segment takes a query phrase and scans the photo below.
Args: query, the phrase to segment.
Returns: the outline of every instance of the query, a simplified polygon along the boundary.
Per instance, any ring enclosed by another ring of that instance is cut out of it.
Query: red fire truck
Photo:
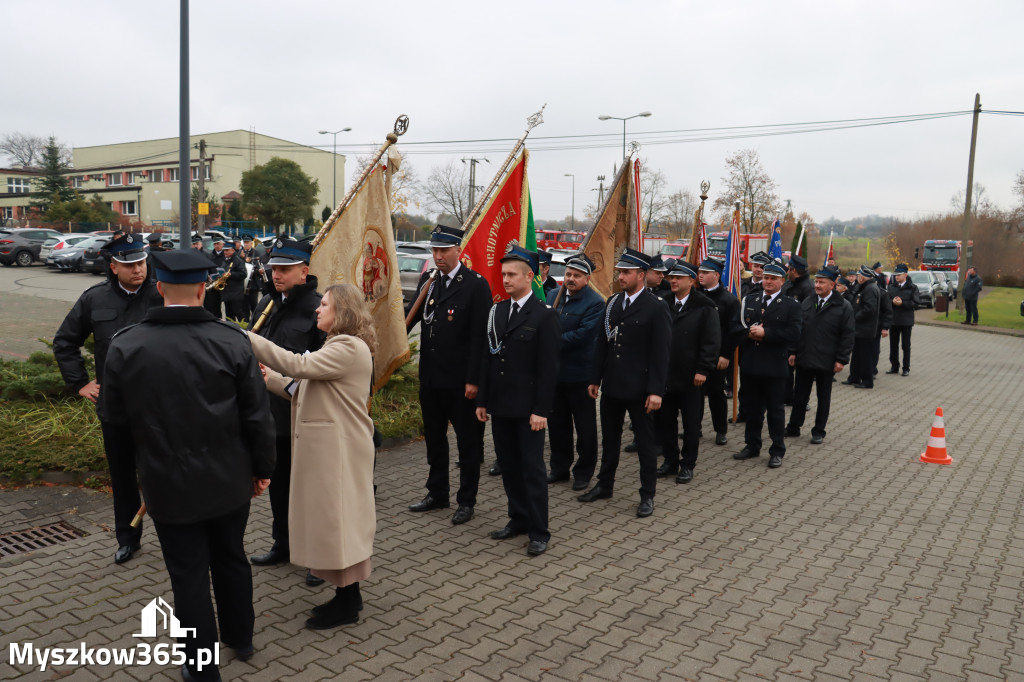
[[[958,271],[960,266],[962,242],[957,240],[925,240],[921,259],[921,270],[954,271]],[[968,250],[973,249],[973,241],[968,241]]]
[[[578,249],[586,236],[585,232],[556,230],[540,230],[536,231],[537,248],[541,250],[546,250],[554,248],[561,249]]]
[[[762,234],[740,233],[740,257],[744,264],[748,266],[750,256],[759,251],[768,251],[770,234]],[[714,232],[708,235],[708,252],[710,256],[721,259],[725,258],[728,244],[729,232]]]

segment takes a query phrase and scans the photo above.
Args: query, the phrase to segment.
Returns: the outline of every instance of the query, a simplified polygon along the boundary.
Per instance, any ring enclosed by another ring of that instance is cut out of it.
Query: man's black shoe
[[[130,560],[133,556],[135,552],[139,551],[141,544],[140,542],[136,542],[129,545],[121,545],[115,553],[114,560],[116,564],[122,564]]]
[[[910,373],[909,369],[906,369],[902,371],[901,376],[906,377],[907,375],[908,377]]]
[[[682,468],[676,478],[676,482],[683,484],[691,482],[693,478],[693,469],[686,468]]]
[[[818,445],[823,443],[824,439],[824,436],[818,435],[812,435],[810,442],[812,444]]]
[[[635,440],[632,441],[622,449],[626,452],[630,452],[630,453],[638,451],[638,446]]]
[[[775,455],[770,457],[768,464],[768,468],[776,468],[781,467],[782,463],[782,457]]]
[[[665,463],[658,467],[657,472],[657,477],[664,477],[676,474],[679,468],[678,464],[672,465]]]
[[[467,522],[473,518],[474,514],[474,509],[472,506],[464,505],[459,505],[455,513],[454,513],[451,521],[453,525],[460,525]]]
[[[859,386],[861,382],[856,382],[849,379],[840,382],[844,385],[848,385]]]
[[[755,458],[759,456],[759,453],[752,451],[749,447],[744,447],[740,452],[733,455],[734,460],[745,460]]]
[[[857,383],[859,384],[855,384],[855,388],[872,389],[873,385],[869,386],[862,383]]]
[[[563,474],[557,475],[552,473],[547,475],[547,483],[551,484],[559,482],[568,481],[570,477],[569,474]]]
[[[516,537],[522,534],[521,532],[513,530],[511,527],[507,526],[499,530],[490,532],[489,537],[495,540],[502,540]]]
[[[250,560],[253,565],[260,566],[268,566],[288,563],[290,557],[289,552],[281,550],[277,546],[273,546],[268,552],[251,556]]]
[[[497,461],[488,469],[488,474],[492,476],[496,476],[501,475],[501,469]]]
[[[600,499],[612,498],[612,490],[604,488],[599,484],[585,494],[578,496],[578,500],[582,502],[591,502]]]
[[[182,664],[181,670],[180,670],[182,678],[184,682],[198,682],[198,680],[191,672],[188,668],[186,664]],[[221,682],[222,678],[217,671],[216,677],[212,678],[212,682]]]
[[[251,643],[243,647],[237,647],[225,642],[223,643],[234,650],[236,659],[242,661],[246,661],[252,658],[255,651],[254,647]]]
[[[643,518],[648,517],[653,514],[654,508],[653,498],[646,498],[641,500],[641,502],[638,506],[636,513],[637,517]]]
[[[800,437],[800,429],[792,426],[788,426],[785,428],[784,435],[786,437]]]
[[[317,577],[312,574],[310,569],[307,569],[305,577],[305,585],[312,587],[316,587],[325,583],[324,579]]]
[[[719,446],[726,445],[728,441],[726,433],[717,433],[715,439],[715,444]]]
[[[436,509],[449,508],[451,503],[447,500],[443,500],[436,498],[429,494],[419,502],[409,506],[409,510],[415,512],[424,512]]]
[[[576,491],[585,490],[590,484],[590,478],[586,479],[575,479],[572,485],[572,490]]]
[[[892,369],[886,371],[885,374],[890,375],[898,374],[900,369],[896,368],[890,368]]]
[[[548,542],[539,540],[530,540],[527,550],[527,553],[532,556],[537,556],[546,552]]]

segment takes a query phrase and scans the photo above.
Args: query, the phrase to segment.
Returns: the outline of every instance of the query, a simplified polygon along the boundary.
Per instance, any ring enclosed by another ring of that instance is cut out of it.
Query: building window
[[[142,171],[131,172],[130,177],[130,184],[135,185],[141,184],[144,179],[144,175]]]
[[[162,169],[153,169],[148,171],[148,178],[149,182],[162,182],[163,178],[163,173]]]
[[[121,186],[123,178],[121,173],[109,173],[108,176],[108,186]]]
[[[0,207],[0,218],[7,219],[13,219],[14,215],[14,211],[13,207]]]
[[[179,168],[170,168],[169,171],[169,182],[179,182]]]
[[[26,194],[30,192],[30,183],[29,179],[23,178],[8,178],[7,182],[8,184],[8,192],[16,194]]]
[[[199,178],[199,171],[198,166],[191,166],[191,177],[192,181],[197,181]],[[209,165],[204,165],[204,180],[209,182],[210,178],[210,169]]]
[[[121,214],[126,216],[133,215],[137,215],[137,201],[133,200],[127,200],[121,202]]]
[[[83,180],[82,176],[73,176],[71,179],[71,183],[72,187],[77,189],[82,187]]]

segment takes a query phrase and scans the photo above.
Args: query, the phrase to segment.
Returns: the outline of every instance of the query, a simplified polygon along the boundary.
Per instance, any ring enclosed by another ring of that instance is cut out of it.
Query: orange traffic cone
[[[920,455],[921,462],[947,465],[952,463],[953,459],[949,455],[946,448],[944,428],[943,412],[940,406],[936,412],[927,446],[925,452]]]

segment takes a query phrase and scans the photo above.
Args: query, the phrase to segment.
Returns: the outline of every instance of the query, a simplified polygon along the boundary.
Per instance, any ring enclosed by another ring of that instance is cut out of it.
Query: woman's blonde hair
[[[373,355],[377,349],[377,336],[370,311],[364,299],[363,293],[352,284],[337,284],[327,287],[323,295],[329,298],[330,303],[334,310],[335,318],[331,329],[327,332],[329,337],[341,334],[345,334],[359,338],[366,343]]]

